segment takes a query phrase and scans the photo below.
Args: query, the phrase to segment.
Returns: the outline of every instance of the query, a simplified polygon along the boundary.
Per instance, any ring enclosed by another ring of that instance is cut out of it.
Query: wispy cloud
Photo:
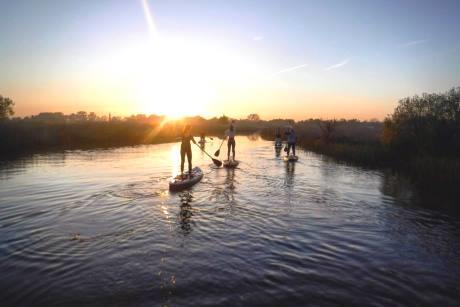
[[[272,74],[272,76],[273,76],[284,73],[292,71],[308,66],[308,64],[302,64],[300,65],[299,65],[291,67],[286,68]]]
[[[406,48],[404,47],[409,47],[425,43],[428,41],[426,40],[412,40],[414,41],[409,41],[399,45],[399,47]]]
[[[325,68],[326,72],[328,70],[331,70],[339,68],[349,63],[350,61],[350,59],[348,58],[340,62],[332,65],[328,67]]]
[[[254,35],[252,39],[255,41],[260,41],[264,39],[264,37],[259,35]]]

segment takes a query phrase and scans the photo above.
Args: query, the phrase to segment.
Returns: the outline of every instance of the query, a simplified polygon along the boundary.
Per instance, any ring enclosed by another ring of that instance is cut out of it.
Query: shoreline
[[[304,140],[300,140],[296,145],[302,149],[316,153],[332,159],[337,162],[347,164],[352,166],[384,171],[390,171],[408,178],[414,186],[422,193],[430,196],[437,195],[445,196],[447,195],[451,196],[455,193],[460,181],[457,174],[460,174],[460,161],[453,159],[432,157],[428,156],[422,157],[415,157],[411,159],[404,159],[396,155],[379,144],[357,144],[335,143],[325,144],[319,140],[311,142]],[[262,136],[263,140],[274,141],[274,139],[266,136]]]

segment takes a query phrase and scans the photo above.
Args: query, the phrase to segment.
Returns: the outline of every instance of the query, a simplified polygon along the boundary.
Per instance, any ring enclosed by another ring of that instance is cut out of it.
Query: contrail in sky
[[[296,66],[283,69],[277,72],[272,74],[272,76],[287,72],[293,71],[304,67],[308,66],[308,64],[303,64],[299,65]]]
[[[148,1],[149,0],[141,0],[144,13],[149,30],[152,37],[154,40],[157,36],[157,29],[155,25]]]
[[[401,44],[400,47],[408,47],[421,44],[426,42],[426,40],[413,40],[415,41],[411,41]]]
[[[346,59],[336,64],[330,66],[324,69],[327,70],[331,70],[339,68],[349,63],[350,59]]]

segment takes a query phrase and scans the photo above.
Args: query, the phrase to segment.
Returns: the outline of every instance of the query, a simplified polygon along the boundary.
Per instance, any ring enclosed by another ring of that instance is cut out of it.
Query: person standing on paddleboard
[[[277,145],[281,145],[281,133],[280,128],[278,128],[276,129],[275,140],[275,144]]]
[[[189,176],[191,176],[192,172],[192,155],[191,142],[197,144],[192,135],[191,134],[191,125],[186,125],[184,128],[181,138],[181,176],[183,177],[184,168],[185,160],[185,155],[187,156],[188,164]]]
[[[206,141],[205,138],[205,134],[203,131],[200,135],[200,141],[198,142],[203,143],[207,142]]]
[[[285,134],[286,136],[287,134],[287,156],[289,156],[290,150],[292,147],[292,151],[294,157],[295,155],[295,146],[297,139],[296,133],[295,133],[294,129],[290,126]]]
[[[234,120],[232,120],[229,127],[225,132],[225,136],[228,138],[227,143],[228,150],[227,159],[228,160],[230,161],[230,151],[232,151],[233,159],[234,161],[235,159],[235,148],[236,144],[235,142],[236,130],[234,126]]]

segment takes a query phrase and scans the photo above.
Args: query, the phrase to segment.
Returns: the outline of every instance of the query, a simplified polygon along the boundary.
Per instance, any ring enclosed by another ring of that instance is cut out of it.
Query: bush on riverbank
[[[460,154],[460,87],[456,87],[445,93],[439,94],[435,93],[431,94],[425,94],[401,99],[393,114],[385,119],[382,137],[383,143],[389,146],[400,155],[407,157],[421,156],[444,157],[458,157]]]

